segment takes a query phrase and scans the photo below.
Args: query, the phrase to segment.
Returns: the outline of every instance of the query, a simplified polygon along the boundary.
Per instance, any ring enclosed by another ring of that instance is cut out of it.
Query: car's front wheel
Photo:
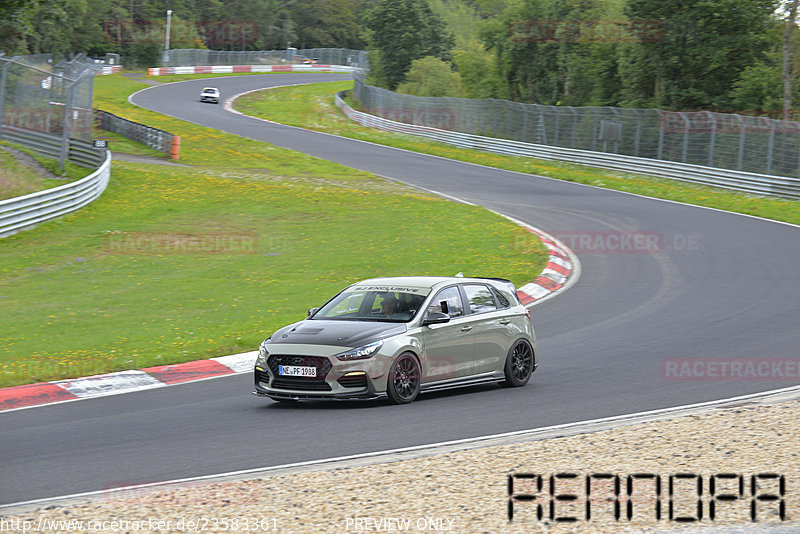
[[[396,359],[391,368],[389,373],[387,387],[387,396],[390,402],[394,404],[404,404],[412,402],[418,395],[420,388],[421,378],[420,367],[419,363],[414,355],[410,353],[403,353]]]
[[[504,370],[505,378],[504,385],[511,387],[517,387],[525,385],[529,380],[533,371],[534,354],[531,345],[525,340],[518,340],[511,348],[507,356]]]

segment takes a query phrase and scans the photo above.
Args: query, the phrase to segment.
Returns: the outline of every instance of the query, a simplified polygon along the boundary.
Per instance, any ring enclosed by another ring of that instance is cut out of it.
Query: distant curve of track
[[[305,403],[290,407],[250,396],[251,376],[246,374],[152,390],[0,414],[1,504],[101,489],[375,451],[519,430],[700,402],[793,385],[794,381],[675,381],[662,378],[662,361],[677,358],[797,358],[800,345],[800,229],[788,225],[437,158],[264,122],[223,111],[223,107],[198,103],[196,98],[207,79],[152,87],[134,95],[136,105],[208,126],[302,152],[480,204],[553,233],[574,232],[600,237],[609,232],[646,232],[663,237],[664,248],[656,253],[601,254],[576,250],[584,268],[581,278],[569,291],[534,308],[541,364],[528,387],[510,390],[489,386],[425,396],[407,407],[370,403]],[[262,87],[345,79],[336,73],[224,77],[213,81],[225,97]],[[430,232],[458,221],[431,221]],[[680,249],[690,241],[694,250]]]

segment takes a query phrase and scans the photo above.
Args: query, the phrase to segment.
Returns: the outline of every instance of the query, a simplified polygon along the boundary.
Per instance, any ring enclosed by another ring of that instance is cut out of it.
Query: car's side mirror
[[[422,322],[422,326],[426,326],[434,324],[441,324],[446,323],[450,321],[450,316],[444,313],[440,312],[428,312]]]
[[[319,309],[319,307],[311,307],[307,312],[307,317],[310,317],[316,313]]]

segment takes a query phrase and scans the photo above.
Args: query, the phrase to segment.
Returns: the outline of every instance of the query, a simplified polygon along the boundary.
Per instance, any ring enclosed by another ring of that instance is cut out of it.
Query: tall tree
[[[732,87],[745,68],[762,58],[769,49],[767,37],[776,5],[775,0],[698,0],[690,2],[683,0],[628,0],[625,13],[633,20],[657,20],[663,23],[663,34],[652,42],[637,43],[627,50],[647,71],[638,70],[630,61],[622,82],[634,100],[639,97],[651,105],[671,109],[730,109]],[[640,86],[631,92],[631,85]]]
[[[393,91],[401,83],[413,60],[428,56],[434,56],[446,61],[450,59],[450,51],[453,46],[453,39],[445,29],[442,20],[433,13],[425,0],[380,0],[374,7],[366,12],[363,23],[367,29],[366,39],[370,47],[378,52],[380,59],[377,69],[373,64],[373,74],[377,83]]]
[[[363,47],[364,44],[360,37],[361,29],[357,21],[355,0],[296,0],[291,6],[289,11],[296,26],[297,42],[293,45],[299,48],[328,48],[332,47],[353,49]]]
[[[791,42],[792,32],[796,23],[796,17],[798,6],[798,0],[791,0],[788,17],[786,22],[783,43],[782,66],[783,102],[783,108],[782,112],[783,120],[789,120],[791,112],[792,99],[791,90]]]

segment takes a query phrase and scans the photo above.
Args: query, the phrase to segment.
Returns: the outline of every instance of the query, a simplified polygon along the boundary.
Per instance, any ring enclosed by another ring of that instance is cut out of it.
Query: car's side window
[[[470,309],[472,313],[480,313],[492,311],[496,311],[497,307],[494,295],[490,289],[484,285],[468,284],[470,285],[463,285]]]
[[[458,317],[464,315],[464,308],[460,293],[457,287],[450,287],[439,292],[434,298],[428,308],[428,313],[433,312],[441,312],[453,317]]]
[[[493,288],[493,291],[500,307],[501,308],[509,308],[511,305],[509,301],[504,294],[500,291]]]

